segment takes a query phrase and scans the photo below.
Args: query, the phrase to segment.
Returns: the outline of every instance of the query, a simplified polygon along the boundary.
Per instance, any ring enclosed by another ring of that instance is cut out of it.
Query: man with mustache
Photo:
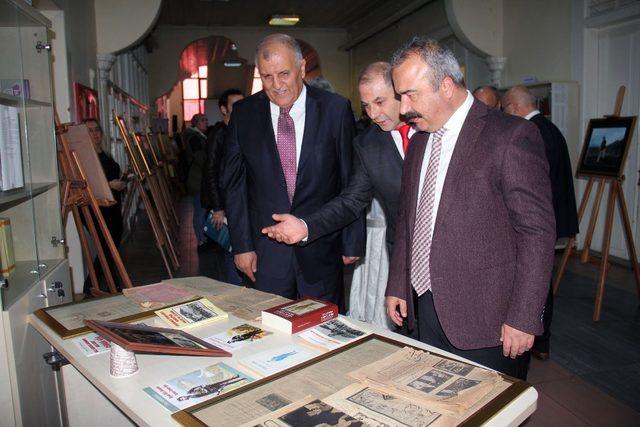
[[[400,209],[386,295],[388,316],[399,326],[406,320],[412,326],[417,326],[421,341],[518,378],[526,378],[529,359],[525,353],[531,348],[535,336],[543,331],[541,318],[553,262],[555,228],[547,163],[540,134],[535,126],[523,119],[506,115],[475,100],[465,86],[458,62],[450,51],[433,40],[414,38],[410,43],[396,52],[392,60],[394,88],[401,98],[400,114],[418,113],[411,121],[416,128],[430,133],[428,142],[410,145],[403,170]]]
[[[353,115],[348,99],[304,84],[305,64],[299,44],[294,38],[283,34],[272,34],[261,40],[256,51],[256,62],[264,90],[235,103],[227,135],[222,184],[236,266],[255,283],[257,289],[293,299],[304,296],[316,297],[343,305],[343,285],[342,262],[352,262],[364,254],[365,232],[364,222],[359,220],[343,230],[326,236],[304,247],[295,247],[277,243],[262,235],[261,229],[272,224],[271,215],[275,212],[288,212],[299,217],[313,213],[338,194],[347,185],[352,163],[352,140],[355,132]]]
[[[273,217],[279,224],[264,229],[263,233],[274,239],[291,244],[297,243],[304,239],[306,245],[322,236],[338,230],[353,221],[376,198],[381,204],[386,222],[386,241],[387,253],[391,255],[400,194],[400,181],[405,153],[409,146],[419,139],[426,140],[426,135],[413,129],[401,119],[399,111],[400,103],[394,91],[391,79],[391,65],[386,62],[375,62],[366,67],[360,75],[358,85],[361,101],[364,109],[375,124],[354,139],[355,152],[353,170],[349,183],[342,193],[319,210],[301,219],[289,214],[278,214]],[[353,286],[350,301],[359,298],[357,307],[373,308],[369,313],[354,313],[361,319],[380,319],[388,328],[383,307],[371,307],[368,301],[362,300],[360,287]],[[384,299],[384,287],[377,290],[367,289],[366,296],[371,295],[376,302]],[[380,315],[375,317],[374,310],[380,310]],[[386,281],[386,275],[382,280],[383,286]]]

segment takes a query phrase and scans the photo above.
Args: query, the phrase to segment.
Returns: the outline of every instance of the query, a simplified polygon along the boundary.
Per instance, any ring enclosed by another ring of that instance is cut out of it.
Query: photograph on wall
[[[626,159],[635,126],[636,116],[631,117],[612,117],[590,120],[577,170],[577,175],[590,176],[603,176],[622,177]]]

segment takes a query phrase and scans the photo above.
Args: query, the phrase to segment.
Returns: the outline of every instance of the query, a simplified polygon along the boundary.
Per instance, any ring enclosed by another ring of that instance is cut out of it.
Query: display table
[[[44,320],[32,315],[29,322],[71,363],[62,368],[66,413],[70,425],[116,426],[133,424],[156,427],[180,425],[169,412],[144,392],[144,388],[219,362],[234,366],[236,359],[266,349],[274,345],[282,345],[292,342],[296,337],[284,334],[274,334],[273,338],[260,340],[238,350],[232,358],[223,358],[137,354],[139,372],[128,378],[112,378],[109,373],[109,352],[87,357],[71,339],[62,339]],[[216,296],[222,309],[230,313],[227,320],[207,325],[188,331],[199,338],[206,338],[246,320],[247,308],[241,303],[256,296],[255,291],[224,284],[204,278],[170,280],[173,285],[180,286],[208,297]],[[519,425],[536,410],[537,393],[533,387],[526,387],[520,394],[495,413],[488,421],[487,425]],[[436,349],[422,343],[364,323],[349,319],[351,323],[364,330],[430,351]],[[166,326],[156,315],[142,320],[148,326]],[[109,298],[111,304],[120,298],[125,305],[127,298],[120,295]],[[459,357],[437,350],[441,354],[450,358],[465,361]],[[242,312],[244,319],[238,319],[232,311]],[[234,296],[238,298],[225,298],[225,294]],[[236,310],[228,310],[235,305]]]

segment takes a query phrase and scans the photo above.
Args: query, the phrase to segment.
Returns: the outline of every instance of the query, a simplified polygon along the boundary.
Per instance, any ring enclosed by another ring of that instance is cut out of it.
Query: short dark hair
[[[190,121],[191,127],[196,127],[198,122],[202,120],[207,119],[207,115],[201,113],[197,113],[193,115]]]
[[[220,96],[218,102],[219,107],[221,108],[222,106],[227,107],[228,99],[230,96],[235,95],[239,95],[244,96],[243,92],[240,90],[236,88],[232,88],[224,91]]]
[[[99,120],[93,117],[87,117],[82,120],[83,125],[84,124],[86,124],[90,122],[95,122],[98,126],[98,127],[102,133],[103,131],[103,130],[99,121]]]

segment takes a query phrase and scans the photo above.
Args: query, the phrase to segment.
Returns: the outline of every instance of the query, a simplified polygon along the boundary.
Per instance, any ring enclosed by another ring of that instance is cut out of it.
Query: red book
[[[333,319],[338,316],[338,307],[332,303],[309,297],[305,297],[295,301],[276,306],[266,310],[262,311],[262,325],[287,333],[293,334]]]

